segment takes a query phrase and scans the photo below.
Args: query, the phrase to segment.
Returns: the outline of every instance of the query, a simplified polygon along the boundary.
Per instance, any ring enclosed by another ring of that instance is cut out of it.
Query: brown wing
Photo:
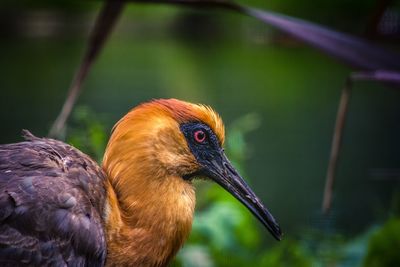
[[[105,175],[97,164],[87,156],[76,149],[64,143],[49,139],[39,139],[27,132],[27,141],[14,144],[0,145],[0,266],[103,266],[106,254],[106,245],[101,216],[106,194],[104,186]]]

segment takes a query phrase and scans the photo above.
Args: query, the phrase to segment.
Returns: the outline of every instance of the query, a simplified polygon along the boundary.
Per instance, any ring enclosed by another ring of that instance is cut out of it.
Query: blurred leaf
[[[371,43],[366,40],[347,34],[333,30],[321,25],[297,18],[236,3],[232,1],[204,0],[131,0],[131,2],[157,3],[186,5],[199,8],[202,7],[210,7],[236,11],[248,15],[291,35],[295,38],[308,44],[340,60],[353,67],[365,70],[400,70],[400,56],[395,53]]]
[[[249,144],[245,140],[245,135],[255,130],[260,127],[261,121],[260,116],[255,113],[251,113],[244,115],[233,122],[229,129],[227,133],[227,143],[226,141],[227,152],[234,163],[239,164],[240,169],[240,164],[248,155],[249,149]]]
[[[313,266],[313,259],[304,249],[301,244],[297,241],[292,239],[286,238],[278,244],[265,253],[262,258],[260,266],[271,267],[286,267],[290,266],[303,267]]]
[[[326,27],[307,21],[273,12],[258,9],[245,6],[237,6],[235,8],[270,25],[275,27],[312,46],[348,64],[353,67],[362,69],[371,70],[385,69],[394,70],[400,69],[400,55],[375,45],[367,41],[357,37],[330,29]]]
[[[182,248],[178,257],[177,262],[179,262],[181,267],[211,267],[215,266],[212,259],[210,257],[210,253],[207,247],[198,245],[187,245]]]
[[[376,231],[377,230],[375,226],[368,228],[364,233],[362,233],[353,239],[348,241],[344,246],[343,250],[344,254],[343,261],[341,262],[344,267],[361,266],[363,259],[364,259],[367,252],[368,241],[371,237]]]
[[[207,239],[209,245],[224,251],[228,251],[237,248],[236,246],[239,242],[234,234],[236,229],[242,228],[239,226],[244,226],[243,214],[233,203],[227,202],[217,202],[210,206],[209,208],[197,215],[193,225],[193,230]],[[244,231],[252,231],[246,227],[241,229]]]
[[[108,136],[107,136],[105,128],[104,123],[97,115],[87,107],[83,106],[78,106],[75,110],[73,114],[71,123],[69,125],[67,137],[67,142],[88,154],[92,157],[99,162],[101,162],[107,141]]]
[[[304,246],[312,253],[316,260],[317,266],[335,266],[339,263],[344,259],[344,248],[346,241],[343,235],[336,229],[325,229],[323,230],[315,228],[307,229],[301,237],[302,242],[304,242]]]
[[[400,255],[399,251],[400,245],[400,218],[393,218],[384,224],[381,229],[376,232],[371,238],[369,242],[368,248],[368,252],[363,265],[365,267],[385,267],[400,266]]]

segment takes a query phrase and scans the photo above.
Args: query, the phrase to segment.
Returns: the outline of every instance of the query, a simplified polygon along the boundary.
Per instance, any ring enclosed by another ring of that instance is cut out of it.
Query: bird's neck
[[[106,225],[108,250],[107,266],[166,266],[183,244],[187,238],[191,229],[195,203],[195,194],[192,185],[186,182],[180,177],[163,177],[162,181],[148,183],[130,176],[131,185],[127,188],[119,183],[117,178],[109,175],[109,180],[107,185],[108,197],[104,213]]]
[[[116,124],[107,146],[103,160],[103,168],[108,177],[108,196],[104,216],[107,232],[108,255],[107,259],[108,265],[123,266],[165,266],[173,258],[188,236],[191,228],[195,204],[195,196],[192,184],[181,177],[197,167],[196,160],[192,155],[177,122],[171,117],[165,116],[165,112],[156,112],[152,110],[143,111],[139,114],[134,110],[128,114]]]

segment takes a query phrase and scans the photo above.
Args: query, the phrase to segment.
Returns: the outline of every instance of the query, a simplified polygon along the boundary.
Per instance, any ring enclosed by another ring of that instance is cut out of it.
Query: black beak
[[[230,162],[223,151],[221,151],[221,158],[208,161],[204,171],[208,176],[230,193],[249,209],[277,240],[281,240],[282,233],[278,224],[268,210],[263,205],[258,198],[235,169]]]

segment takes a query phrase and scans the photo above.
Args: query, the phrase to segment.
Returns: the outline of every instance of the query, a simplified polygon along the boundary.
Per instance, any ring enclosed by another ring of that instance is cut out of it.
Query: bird
[[[25,141],[0,145],[0,266],[138,266],[149,267],[168,266],[189,235],[195,211],[195,189],[192,181],[198,178],[214,181],[244,204],[278,241],[283,234],[278,223],[235,169],[224,152],[225,127],[221,118],[210,106],[191,103],[175,99],[154,99],[140,104],[132,109],[116,123],[112,130],[101,165],[74,147],[58,140],[37,137],[26,130],[22,131]]]

